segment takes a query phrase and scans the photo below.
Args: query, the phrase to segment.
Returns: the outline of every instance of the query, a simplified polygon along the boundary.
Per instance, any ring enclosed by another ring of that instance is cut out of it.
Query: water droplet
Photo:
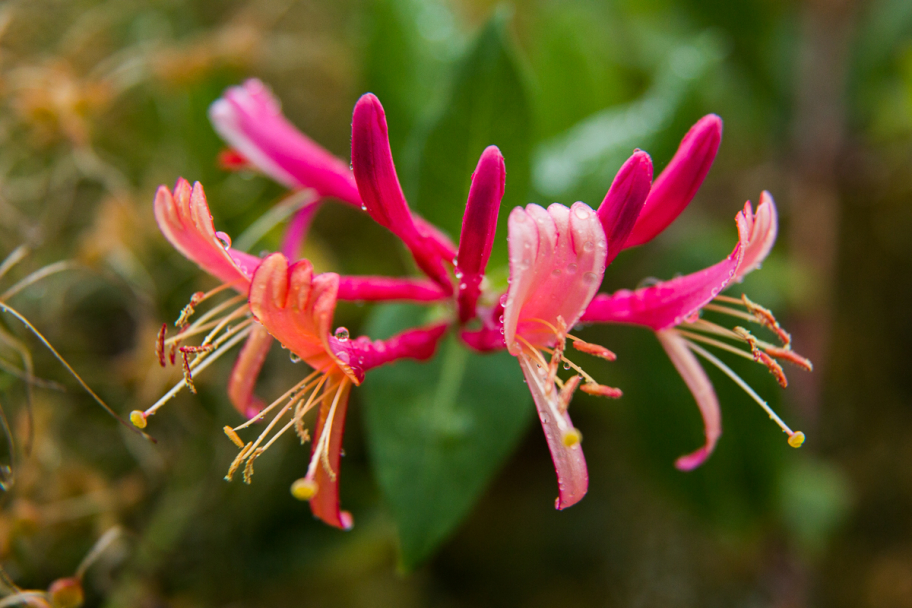
[[[568,370],[570,369],[570,365],[569,362],[564,362],[563,364],[563,368],[564,370]]]
[[[531,265],[531,260],[528,258],[523,258],[520,264],[520,268],[526,269],[530,267]]]
[[[507,297],[506,293],[501,296],[499,301],[501,306],[506,306],[507,301]]]
[[[467,288],[467,284],[465,283],[460,283],[459,288],[461,290],[463,290]]]
[[[573,263],[567,265],[567,271],[570,273],[574,273],[576,272],[578,268],[577,264]]]
[[[339,360],[340,361],[346,365],[350,363],[350,356],[348,352],[342,351],[336,355]]]
[[[586,272],[582,274],[582,279],[584,283],[588,283],[590,284],[596,282],[598,279],[598,275],[594,272]]]
[[[223,248],[227,250],[231,247],[232,242],[230,236],[223,232],[219,231],[215,233],[215,235],[221,243]]]
[[[463,276],[463,272],[458,268],[457,268],[454,273],[454,274],[457,279],[461,279]]]
[[[578,207],[574,212],[577,218],[584,220],[589,219],[591,213],[582,207]]]
[[[555,276],[560,276],[561,274],[561,270],[559,269],[555,269],[552,271],[552,275]]]
[[[350,336],[349,330],[346,328],[341,326],[336,329],[334,333],[334,337],[338,340],[343,342],[348,340]]]
[[[361,208],[363,211],[367,211],[367,207],[366,204],[362,204],[361,207]]]
[[[594,248],[594,243],[591,241],[586,241],[583,246],[584,251],[589,252],[591,252]]]
[[[526,222],[527,218],[525,213],[521,213],[516,213],[514,217],[513,216],[513,221],[520,223],[522,223]]]
[[[500,315],[499,318],[499,323],[501,323],[501,325],[504,321],[504,315]]]
[[[296,354],[293,352],[289,352],[289,358],[292,363],[297,363],[301,362],[301,357],[300,357]]]

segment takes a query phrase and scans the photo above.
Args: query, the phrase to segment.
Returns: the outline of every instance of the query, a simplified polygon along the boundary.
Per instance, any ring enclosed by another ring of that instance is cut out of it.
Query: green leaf
[[[400,543],[400,566],[406,570],[413,569],[429,557],[469,512],[491,479],[514,449],[533,417],[534,408],[515,359],[505,352],[483,355],[469,351],[451,335],[444,340],[435,359],[425,363],[406,361],[371,371],[363,387],[367,440],[375,473],[398,527]],[[416,322],[413,307],[389,306],[379,309],[369,322],[368,333],[373,336],[388,335]]]
[[[420,213],[455,237],[459,234],[472,174],[483,151],[488,145],[497,145],[505,157],[507,171],[506,192],[501,208],[501,220],[512,207],[525,203],[528,192],[532,121],[525,77],[517,59],[513,44],[507,32],[508,13],[500,10],[479,33],[474,43],[457,67],[450,95],[425,133],[417,163],[416,186],[411,202]],[[494,260],[506,263],[506,221],[500,221],[494,248]]]

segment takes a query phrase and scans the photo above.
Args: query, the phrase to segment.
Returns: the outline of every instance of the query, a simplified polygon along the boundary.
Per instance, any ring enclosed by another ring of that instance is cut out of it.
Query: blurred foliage
[[[715,455],[697,472],[680,474],[671,463],[701,442],[700,417],[686,388],[649,332],[623,327],[585,328],[581,334],[620,353],[617,363],[596,363],[587,371],[626,392],[616,403],[578,397],[572,413],[584,436],[592,486],[585,500],[565,513],[553,511],[554,473],[538,427],[522,434],[532,411],[517,372],[489,391],[464,382],[444,427],[470,415],[505,442],[443,450],[424,427],[396,423],[395,411],[419,407],[435,389],[412,362],[377,371],[353,397],[343,460],[342,503],[355,514],[355,530],[345,534],[318,524],[287,489],[306,467],[307,453],[291,440],[272,447],[250,487],[221,480],[235,450],[218,429],[236,416],[223,394],[229,363],[222,360],[198,379],[199,396],[183,395],[154,420],[154,444],[119,427],[20,324],[4,314],[0,329],[24,348],[0,347],[0,400],[10,431],[0,462],[11,469],[0,512],[0,562],[14,586],[39,590],[75,573],[96,542],[115,524],[126,532],[85,571],[86,606],[533,606],[562,605],[912,607],[912,353],[908,304],[912,296],[912,8],[907,0],[776,0],[729,3],[718,0],[534,0],[497,6],[490,0],[154,0],[9,0],[0,6],[0,259],[25,244],[30,253],[3,277],[2,290],[62,259],[75,266],[1,299],[31,320],[105,402],[121,413],[148,406],[179,378],[155,364],[154,339],[162,320],[173,320],[193,292],[212,283],[165,244],[151,217],[153,189],[180,176],[203,181],[219,228],[238,236],[285,194],[263,177],[220,172],[214,159],[222,145],[206,121],[206,108],[227,87],[253,75],[272,85],[290,119],[332,152],[348,158],[350,111],[360,93],[374,91],[387,109],[394,156],[411,205],[456,237],[470,174],[484,145],[500,145],[507,162],[507,205],[600,200],[625,155],[635,146],[649,150],[660,171],[691,123],[710,111],[725,118],[725,138],[715,166],[689,211],[653,244],[623,253],[606,274],[604,290],[635,286],[644,277],[691,272],[726,256],[737,237],[731,219],[744,200],[767,188],[777,197],[783,226],[774,256],[742,286],[753,299],[773,307],[813,356],[818,370],[782,394],[762,370],[731,364],[810,438],[796,453],[750,399],[715,371],[725,430]],[[327,205],[316,220],[306,251],[320,269],[354,274],[411,272],[411,263],[392,236],[352,209]],[[460,486],[424,462],[421,481],[410,486],[393,459],[422,447],[459,472]],[[300,370],[274,348],[257,390],[277,396],[298,379]],[[335,323],[381,333],[382,309],[340,305]],[[527,408],[505,422],[483,409],[490,398]],[[819,197],[829,200],[839,228],[803,212]],[[450,344],[431,366],[444,378],[464,352]],[[416,567],[439,541],[438,552],[406,578],[395,574],[398,542],[405,565]],[[495,375],[501,365],[472,355],[464,365]],[[815,236],[830,237],[835,249],[814,258]],[[276,249],[280,230],[271,230],[252,249]]]

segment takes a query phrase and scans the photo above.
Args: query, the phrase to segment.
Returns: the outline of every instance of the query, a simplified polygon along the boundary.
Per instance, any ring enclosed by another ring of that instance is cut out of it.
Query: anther
[[[802,446],[806,438],[803,432],[799,431],[791,434],[788,439],[788,444],[794,448],[798,448]]]
[[[581,443],[582,439],[582,435],[578,429],[574,428],[571,428],[563,433],[562,440],[563,444],[567,447],[572,447]]]
[[[615,361],[617,357],[615,353],[603,346],[586,342],[577,338],[572,344],[575,349],[587,354],[602,358],[609,361]]]
[[[607,386],[596,383],[585,383],[579,388],[584,392],[591,395],[612,398],[620,398],[623,394],[621,389]]]
[[[228,437],[238,448],[243,449],[245,445],[238,435],[234,429],[227,425],[222,429]]]
[[[548,375],[546,385],[546,391],[550,393],[553,389],[559,365],[562,359],[566,344],[566,335],[567,328],[562,316],[558,315],[557,320],[557,329],[556,333],[558,340],[551,354],[551,358],[548,365]]]
[[[765,352],[759,348],[757,339],[746,329],[740,326],[734,328],[733,331],[737,336],[745,340],[748,344],[751,350],[754,360],[765,365],[783,388],[788,387],[788,381],[781,366]]]
[[[575,375],[566,381],[559,394],[559,411],[562,413],[566,412],[568,408],[574,392],[578,387],[582,379],[580,375]]]
[[[229,467],[229,469],[225,477],[225,480],[230,482],[239,467],[245,460],[252,447],[253,442],[248,442],[241,450]]]
[[[785,348],[788,348],[791,342],[791,335],[782,328],[770,310],[752,301],[744,294],[742,294],[742,300],[745,306],[758,323],[776,333]]]
[[[163,323],[158,334],[156,344],[156,354],[162,368],[166,366],[165,353],[165,344],[164,344],[167,327],[167,323]]]
[[[770,347],[765,347],[765,351],[770,355],[775,358],[787,361],[807,371],[813,371],[813,365],[810,360],[801,356],[794,352],[789,348]]]
[[[199,304],[206,296],[205,292],[199,291],[192,295],[189,303],[182,310],[179,317],[175,323],[175,327],[184,328],[187,324],[189,319],[193,314],[195,310],[195,306]]]
[[[309,501],[315,496],[318,490],[318,486],[316,482],[305,477],[295,480],[289,488],[293,497],[301,501]]]
[[[243,473],[244,483],[249,485],[251,483],[254,472],[253,465],[255,460],[264,452],[264,448],[258,448],[253,450],[246,462],[245,468]]]
[[[189,353],[185,351],[181,348],[182,365],[184,380],[191,393],[196,394],[197,392],[194,384],[193,383],[189,359]]]
[[[143,411],[135,410],[130,413],[129,418],[132,424],[137,428],[142,429],[147,426],[147,419],[146,415]]]

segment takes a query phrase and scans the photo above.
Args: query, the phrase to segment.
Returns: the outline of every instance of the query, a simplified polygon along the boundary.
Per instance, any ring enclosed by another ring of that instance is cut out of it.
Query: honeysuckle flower
[[[722,121],[717,115],[711,114],[699,120],[686,134],[672,159],[653,184],[643,207],[639,213],[635,224],[624,245],[625,248],[643,244],[654,238],[676,219],[692,200],[707,174],[714,160],[721,142],[722,130]]]
[[[193,374],[201,371],[246,338],[228,381],[227,395],[235,408],[246,417],[254,416],[264,405],[253,393],[256,380],[272,342],[271,334],[251,317],[247,299],[252,276],[263,260],[232,248],[230,236],[216,231],[202,186],[198,183],[192,185],[181,177],[172,192],[165,187],[158,188],[154,204],[155,217],[164,236],[184,256],[221,281],[222,285],[211,291],[195,293],[177,320],[178,334],[166,339],[166,324],[160,332],[157,347],[160,362],[163,367],[168,359],[174,365],[179,354],[185,378],[148,410],[132,412],[131,419],[137,427],[144,428],[148,417],[185,386],[194,391]],[[359,301],[387,301],[391,300],[432,301],[446,296],[439,286],[426,280],[365,276],[359,277],[351,276],[338,278],[338,299]],[[239,292],[189,323],[197,307],[229,288]],[[199,345],[188,345],[187,341],[204,335]]]
[[[364,209],[376,222],[385,227],[402,240],[411,253],[418,267],[448,292],[452,293],[452,283],[444,262],[454,259],[456,252],[450,241],[441,239],[442,235],[425,223],[416,221],[408,206],[397,176],[390,148],[385,113],[378,99],[371,93],[362,96],[355,105],[352,122],[352,167]]]
[[[607,240],[598,215],[586,205],[578,202],[570,208],[555,203],[546,210],[536,205],[513,209],[508,219],[510,284],[503,303],[503,339],[510,353],[516,356],[533,397],[557,473],[559,492],[555,508],[564,509],[580,501],[588,489],[588,473],[580,444],[581,434],[573,425],[567,411],[572,394],[585,378],[584,391],[599,395],[617,397],[621,392],[598,384],[578,366],[567,359],[564,353],[566,340],[571,339],[577,349],[610,359],[615,356],[606,349],[586,343],[568,334],[568,329],[578,321],[600,285],[605,269]],[[575,375],[564,382],[556,375],[561,362],[575,370]]]
[[[804,441],[804,433],[792,431],[756,392],[726,365],[698,344],[703,343],[759,362],[766,365],[783,387],[788,383],[777,359],[787,361],[807,370],[812,370],[811,362],[791,351],[791,338],[780,326],[770,311],[754,303],[744,295],[740,300],[719,294],[760,265],[775,243],[778,226],[775,204],[769,192],[763,192],[755,215],[749,201],[735,217],[740,240],[729,256],[713,266],[691,274],[632,291],[622,290],[610,295],[600,294],[593,299],[582,318],[583,322],[607,322],[640,325],[652,329],[695,398],[704,420],[705,444],[696,451],[679,458],[675,463],[679,469],[690,470],[702,464],[712,452],[721,433],[721,420],[718,401],[712,386],[695,355],[699,355],[723,371],[748,393],[788,435],[790,446],[799,447]],[[728,328],[699,317],[703,309],[760,325],[772,331],[781,342],[779,346],[758,339],[743,327]],[[746,349],[736,347],[723,339],[742,343]]]
[[[486,266],[492,250],[500,204],[505,190],[505,162],[497,146],[490,146],[483,151],[473,175],[464,215],[455,270],[455,275],[459,283],[457,300],[460,322],[464,323],[475,317],[477,301],[481,293],[481,284]]]
[[[310,188],[319,196],[300,210],[289,227],[283,252],[290,257],[296,252],[323,197],[330,197],[366,211],[376,220],[402,239],[415,257],[418,266],[440,285],[448,296],[453,290],[443,264],[455,256],[455,247],[443,233],[409,210],[400,189],[398,201],[393,190],[399,189],[392,162],[382,107],[373,95],[363,97],[359,104],[376,105],[380,120],[366,120],[372,112],[362,106],[360,117],[353,118],[353,167],[362,173],[361,184],[357,183],[347,163],[327,151],[298,130],[282,115],[279,102],[262,82],[252,78],[239,87],[232,87],[210,107],[209,115],[216,132],[235,149],[225,157],[234,168],[251,166],[289,188]],[[373,175],[375,161],[382,174]],[[355,146],[363,153],[355,159]],[[358,190],[362,187],[367,187],[367,196]],[[390,178],[396,183],[393,189]]]
[[[250,308],[255,318],[290,351],[315,370],[252,420],[235,428],[226,427],[226,432],[242,451],[229,468],[228,479],[244,463],[244,479],[249,482],[255,460],[280,436],[293,428],[302,441],[312,439],[302,421],[310,409],[319,409],[313,435],[311,458],[306,475],[291,486],[294,497],[309,501],[314,515],[326,523],[344,529],[352,527],[351,515],[339,509],[338,476],[343,431],[349,392],[352,385],[360,385],[369,369],[401,358],[430,359],[447,324],[411,330],[385,341],[372,341],[366,337],[350,340],[346,329],[340,328],[330,335],[340,278],[334,273],[314,274],[311,264],[305,259],[290,266],[284,255],[277,253],[265,258],[254,274],[250,290]],[[256,440],[245,444],[236,433],[282,406]],[[289,419],[279,431],[271,432],[287,413]]]

